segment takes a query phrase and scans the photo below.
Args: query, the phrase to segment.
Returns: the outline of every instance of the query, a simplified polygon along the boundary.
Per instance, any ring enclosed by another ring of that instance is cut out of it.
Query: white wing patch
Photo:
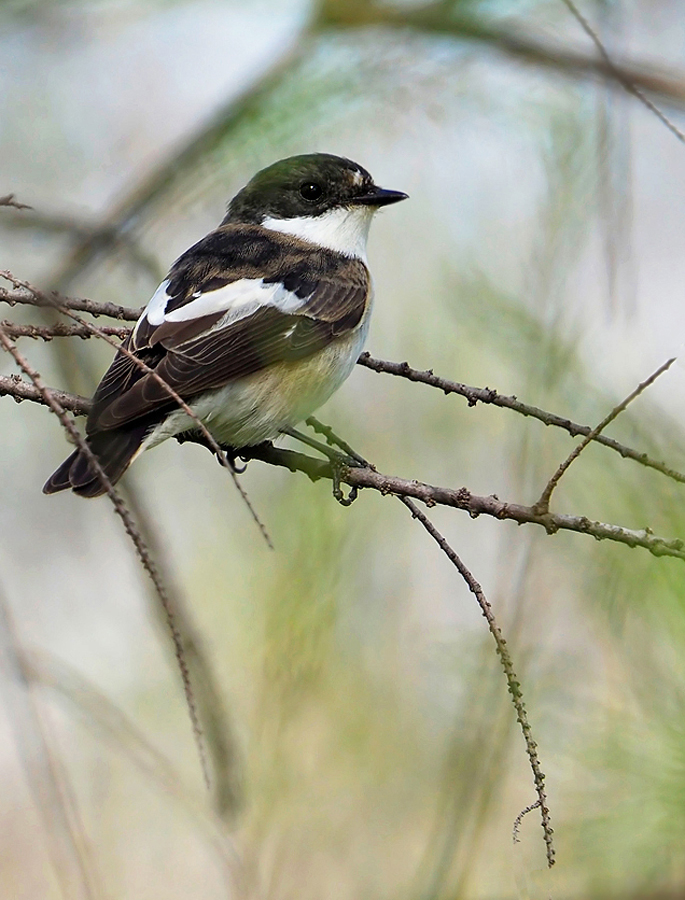
[[[221,312],[226,314],[219,324],[223,327],[233,321],[249,316],[262,307],[271,306],[285,313],[291,313],[301,308],[306,302],[307,298],[300,298],[294,293],[285,289],[281,282],[264,284],[263,279],[239,279],[213,291],[194,294],[192,301],[167,313],[166,307],[170,299],[167,290],[169,283],[168,279],[162,282],[149,302],[141,318],[146,317],[151,325],[158,326],[166,322],[182,322]]]
[[[158,287],[149,302],[141,318],[146,317],[151,324],[156,326],[161,324],[164,320],[164,313],[169,297],[166,291],[169,284],[169,279],[165,279]]]

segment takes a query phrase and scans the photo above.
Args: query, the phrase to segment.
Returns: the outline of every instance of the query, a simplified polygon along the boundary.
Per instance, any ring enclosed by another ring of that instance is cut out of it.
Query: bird
[[[407,193],[378,187],[367,170],[349,159],[325,153],[312,153],[284,158],[261,170],[234,196],[220,225],[182,254],[159,285],[95,391],[85,430],[86,444],[113,486],[138,456],[167,439],[197,430],[197,424],[160,383],[160,378],[177,393],[221,446],[238,450],[276,439],[317,410],[347,380],[366,341],[374,293],[365,253],[371,219],[380,208],[407,199]],[[47,495],[70,489],[79,496],[94,498],[108,491],[87,454],[77,448],[50,477],[42,489]]]

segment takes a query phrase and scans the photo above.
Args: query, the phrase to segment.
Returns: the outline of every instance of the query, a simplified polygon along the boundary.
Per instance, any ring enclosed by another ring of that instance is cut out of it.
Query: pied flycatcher
[[[232,200],[222,224],[180,256],[154,294],[124,345],[179,394],[219,443],[237,450],[271,440],[309,416],[333,394],[350,374],[366,340],[372,301],[372,284],[366,262],[366,244],[371,218],[380,207],[405,199],[407,194],[377,187],[367,170],[350,160],[327,154],[310,154],[286,158],[259,172]],[[116,483],[139,453],[195,426],[160,383],[120,351],[99,384],[86,425],[86,441],[112,483]],[[106,492],[84,453],[76,450],[53,474],[42,489],[49,494],[68,489],[89,498]]]

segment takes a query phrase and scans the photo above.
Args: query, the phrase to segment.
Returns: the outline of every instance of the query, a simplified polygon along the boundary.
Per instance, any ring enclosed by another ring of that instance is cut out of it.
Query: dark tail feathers
[[[141,426],[134,429],[123,431],[102,432],[87,438],[88,444],[112,485],[116,484],[131,463],[133,457],[141,445],[149,426]],[[51,494],[70,489],[80,496],[92,498],[106,494],[106,489],[103,485],[98,474],[94,471],[86,455],[77,449],[69,456],[47,481],[43,488],[44,494]]]

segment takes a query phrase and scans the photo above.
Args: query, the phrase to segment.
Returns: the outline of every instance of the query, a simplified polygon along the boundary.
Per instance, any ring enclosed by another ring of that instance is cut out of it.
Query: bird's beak
[[[385,189],[374,186],[366,193],[353,199],[352,203],[378,207],[392,204],[408,198],[406,193],[399,191]]]

